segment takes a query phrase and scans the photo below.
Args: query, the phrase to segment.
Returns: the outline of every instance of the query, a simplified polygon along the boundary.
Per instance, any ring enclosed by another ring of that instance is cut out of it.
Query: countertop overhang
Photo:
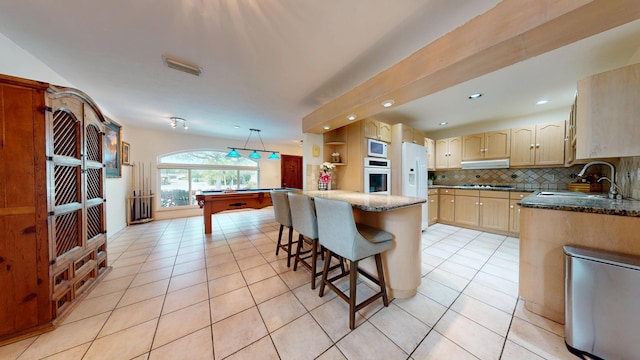
[[[303,191],[302,194],[312,197],[320,197],[328,199],[347,201],[355,208],[365,211],[378,212],[389,211],[406,207],[418,205],[426,203],[426,199],[417,197],[412,197],[393,195],[371,194],[341,190],[328,190],[326,191],[315,190],[311,191]]]
[[[624,216],[640,217],[640,201],[631,199],[627,199],[617,200],[605,198],[586,198],[574,197],[552,196],[538,197],[539,190],[531,195],[521,200],[519,203],[522,207],[568,211]]]

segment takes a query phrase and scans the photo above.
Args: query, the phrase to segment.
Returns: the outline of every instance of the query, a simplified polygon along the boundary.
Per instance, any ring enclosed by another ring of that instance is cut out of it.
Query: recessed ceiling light
[[[471,95],[467,98],[472,99],[477,99],[481,97],[483,95],[480,93],[475,93]]]
[[[540,100],[536,102],[536,105],[542,105],[548,103],[548,100],[544,99],[542,100]]]
[[[238,125],[234,125],[233,128],[238,129],[241,127]]]
[[[328,125],[324,125],[323,128],[325,130],[329,130],[331,127]]]
[[[381,103],[383,107],[388,107],[392,106],[395,102],[394,100],[386,100]]]
[[[437,125],[444,126],[448,124],[448,122],[441,122]]]
[[[351,114],[347,116],[347,119],[351,121],[355,120],[357,117],[357,115],[353,114]]]

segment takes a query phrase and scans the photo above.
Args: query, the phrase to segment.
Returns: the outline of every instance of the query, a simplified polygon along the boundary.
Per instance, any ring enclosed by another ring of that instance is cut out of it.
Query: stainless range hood
[[[488,160],[466,161],[461,161],[461,167],[464,171],[464,169],[505,169],[509,168],[509,159],[497,159],[493,160]]]

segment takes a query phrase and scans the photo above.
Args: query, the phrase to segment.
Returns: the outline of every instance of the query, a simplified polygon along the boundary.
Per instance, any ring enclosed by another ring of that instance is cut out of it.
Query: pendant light
[[[253,151],[247,158],[254,160],[259,160],[263,158],[258,152],[273,153],[266,159],[271,160],[280,160],[280,157],[278,155],[279,151],[266,150],[262,139],[260,134],[261,130],[257,129],[249,129],[250,133],[242,148],[236,147],[227,147],[232,150],[225,156],[232,158],[240,158],[241,154],[237,150]],[[263,149],[252,149],[246,147],[251,137],[254,132],[258,134]]]

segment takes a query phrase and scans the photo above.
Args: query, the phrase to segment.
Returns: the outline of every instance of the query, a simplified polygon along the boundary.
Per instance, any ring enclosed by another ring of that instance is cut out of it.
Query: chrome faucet
[[[615,168],[613,164],[608,162],[602,161],[594,161],[586,164],[582,169],[577,175],[580,177],[584,176],[585,173],[588,168],[594,165],[604,165],[609,166],[610,170],[610,178],[604,177],[598,179],[598,182],[605,179],[609,181],[611,185],[609,191],[609,198],[613,199],[617,198],[618,193],[616,189],[619,189],[619,186],[615,182]]]
[[[620,191],[621,192],[622,191],[618,185],[610,179],[607,177],[603,176],[598,179],[597,182],[599,182],[603,180],[606,180],[610,182],[610,186],[609,197],[611,199],[620,199],[621,195],[620,194],[616,192],[616,189]]]

